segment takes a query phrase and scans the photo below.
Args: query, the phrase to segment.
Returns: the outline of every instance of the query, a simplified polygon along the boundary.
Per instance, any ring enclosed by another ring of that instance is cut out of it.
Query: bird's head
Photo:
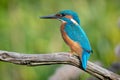
[[[61,11],[53,15],[50,15],[41,17],[39,18],[46,19],[58,19],[63,22],[67,22],[71,21],[75,24],[80,24],[80,21],[78,16],[77,13],[73,12],[75,11],[69,10],[63,10],[65,11]]]

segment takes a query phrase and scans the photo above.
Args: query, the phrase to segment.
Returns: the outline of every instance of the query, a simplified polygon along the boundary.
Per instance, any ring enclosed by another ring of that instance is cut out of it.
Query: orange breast
[[[70,39],[69,37],[64,30],[64,28],[66,24],[65,22],[64,23],[63,22],[61,26],[60,30],[61,28],[61,33],[64,40],[69,47],[70,47],[71,51],[71,52],[75,52],[77,55],[81,57],[82,49],[80,45],[76,42]]]

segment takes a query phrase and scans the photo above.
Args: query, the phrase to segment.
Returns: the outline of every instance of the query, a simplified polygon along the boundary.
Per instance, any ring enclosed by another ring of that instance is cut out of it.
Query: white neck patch
[[[61,19],[58,19],[64,23],[65,23],[67,22]]]
[[[76,25],[79,25],[75,20],[71,18],[70,20]],[[65,23],[67,22],[61,19],[58,19],[64,23]]]
[[[70,19],[74,24],[79,25],[73,18]]]

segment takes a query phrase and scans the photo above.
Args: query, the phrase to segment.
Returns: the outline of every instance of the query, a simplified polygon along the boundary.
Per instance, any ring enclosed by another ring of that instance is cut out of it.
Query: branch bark
[[[45,65],[60,64],[67,64],[75,66],[79,68],[80,70],[81,68],[81,66],[78,59],[74,56],[72,56],[67,52],[59,52],[52,54],[51,53],[47,54],[25,54],[13,52],[4,51],[0,51],[0,61],[8,62],[20,65],[35,66]],[[89,61],[88,62],[87,69],[84,71],[102,80],[120,80],[120,75],[114,73],[110,71],[95,64]]]

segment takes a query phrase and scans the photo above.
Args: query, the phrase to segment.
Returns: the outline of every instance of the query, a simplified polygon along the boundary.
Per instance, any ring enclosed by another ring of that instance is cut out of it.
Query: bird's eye
[[[65,16],[65,14],[56,14],[56,16],[61,17]]]
[[[55,16],[62,17],[62,15],[60,14],[55,14],[57,15]]]
[[[65,16],[65,14],[60,14],[63,16]]]

